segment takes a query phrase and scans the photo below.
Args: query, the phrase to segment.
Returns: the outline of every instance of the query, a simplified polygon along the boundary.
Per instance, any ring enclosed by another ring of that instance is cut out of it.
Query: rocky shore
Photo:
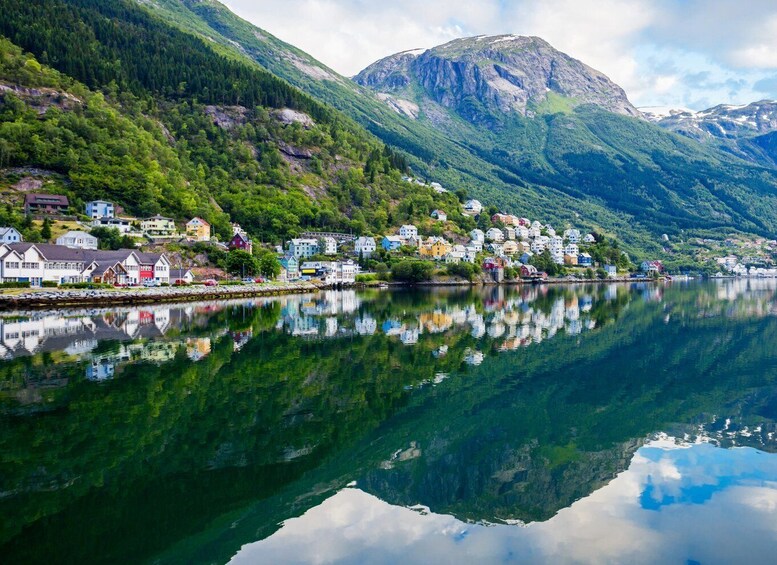
[[[182,302],[208,300],[214,300],[315,292],[322,289],[323,285],[309,282],[282,284],[267,284],[171,287],[118,289],[46,290],[29,291],[16,294],[5,293],[0,295],[0,310],[4,311],[21,309],[54,308],[77,306],[102,306],[151,304],[163,302]]]

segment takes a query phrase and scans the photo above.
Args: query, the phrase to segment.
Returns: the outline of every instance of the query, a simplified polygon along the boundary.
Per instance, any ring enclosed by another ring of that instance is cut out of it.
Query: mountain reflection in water
[[[17,313],[0,317],[0,551],[4,562],[137,562],[316,561],[559,561],[761,561],[776,543],[775,454],[777,450],[777,287],[774,280],[755,279],[668,286],[647,284],[345,292],[251,300],[136,308]]]

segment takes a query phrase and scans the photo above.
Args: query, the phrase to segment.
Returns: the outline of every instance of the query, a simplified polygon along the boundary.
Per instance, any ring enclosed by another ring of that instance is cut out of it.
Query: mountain
[[[35,64],[58,71],[68,84],[85,86],[119,114],[151,131],[182,164],[171,169],[158,159],[162,169],[152,180],[172,178],[198,195],[175,208],[158,190],[151,199],[134,195],[129,210],[138,213],[150,205],[181,218],[197,210],[227,231],[228,219],[237,220],[263,241],[276,241],[314,227],[377,233],[404,220],[421,221],[433,208],[456,209],[456,202],[400,181],[401,171],[408,165],[415,175],[483,200],[492,212],[500,208],[562,227],[570,225],[618,238],[634,259],[659,256],[671,267],[699,267],[687,242],[694,236],[719,239],[736,232],[771,236],[777,228],[777,172],[765,162],[759,167],[727,151],[673,134],[642,118],[620,89],[600,73],[559,52],[540,39],[509,36],[460,40],[428,51],[390,58],[394,69],[382,78],[376,65],[360,75],[369,88],[343,77],[298,49],[243,20],[214,0],[172,0],[103,2],[51,0],[23,4],[1,0],[0,33],[33,55]],[[127,148],[118,148],[107,161],[92,154],[90,170],[72,172],[88,161],[79,156],[55,167],[61,157],[52,146],[42,154],[18,149],[33,142],[33,131],[26,131],[11,149],[0,153],[11,167],[41,166],[62,175],[62,189],[79,198],[121,191],[121,185],[148,187],[117,164]],[[275,119],[287,108],[304,115],[295,126]],[[42,129],[29,111],[24,119]],[[69,87],[60,89],[57,96],[70,94]]]
[[[644,113],[647,118],[666,130],[685,136],[700,142],[716,146],[741,158],[757,164],[777,168],[777,101],[763,100],[744,105],[719,105],[699,112],[687,109],[670,110],[662,113]]]
[[[700,141],[707,141],[721,139],[736,139],[766,134],[777,130],[777,101],[762,100],[745,105],[720,105],[701,111],[696,111],[685,109],[669,110],[663,113],[644,113],[648,118],[666,129]]]
[[[771,236],[777,228],[777,214],[773,205],[777,194],[777,176],[770,166],[757,166],[725,150],[677,136],[642,118],[618,88],[599,73],[535,39],[473,38],[423,52],[406,52],[386,59],[381,73],[375,64],[356,76],[367,86],[349,80],[307,54],[243,20],[214,0],[158,0],[146,6],[169,23],[247,58],[313,96],[343,111],[386,143],[405,152],[414,174],[469,193],[490,205],[561,225],[572,224],[618,237],[634,256],[659,255],[677,265],[688,264],[691,251],[682,242],[695,235],[717,239],[737,231]],[[508,94],[488,84],[500,67],[509,78]],[[489,59],[476,54],[464,55],[478,44],[489,44]],[[540,60],[546,70],[541,73],[520,66]],[[480,76],[480,87],[470,79],[460,82],[462,69],[470,69],[470,78]],[[462,86],[448,96],[443,92],[445,84]],[[511,101],[519,110],[503,111],[499,106]],[[525,110],[521,111],[516,92],[526,96]],[[663,233],[668,233],[678,246],[660,241]],[[545,95],[537,91],[543,80],[551,86]]]
[[[523,116],[530,116],[552,102],[555,95],[568,99],[571,107],[586,104],[594,104],[610,112],[637,117],[641,114],[628,100],[624,91],[603,74],[556,50],[541,38],[503,35],[494,37],[481,36],[455,40],[427,51],[408,51],[382,59],[363,70],[353,79],[358,83],[403,101],[407,108],[416,108],[415,112],[404,112],[415,119],[418,111],[413,99],[419,85],[423,88],[424,95],[444,107],[455,111],[469,121],[489,125],[498,124],[503,116],[515,112]]]

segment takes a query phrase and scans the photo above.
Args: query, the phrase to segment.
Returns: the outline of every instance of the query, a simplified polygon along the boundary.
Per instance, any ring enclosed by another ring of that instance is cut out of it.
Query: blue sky
[[[561,50],[601,71],[622,86],[636,106],[665,106],[701,109],[721,103],[741,104],[766,98],[777,99],[777,2],[771,0],[547,0],[418,0],[225,0],[226,4],[236,13],[287,42],[296,45],[340,73],[351,76],[379,58],[408,49],[432,47],[458,37],[483,34],[492,35],[509,33],[540,36]]]

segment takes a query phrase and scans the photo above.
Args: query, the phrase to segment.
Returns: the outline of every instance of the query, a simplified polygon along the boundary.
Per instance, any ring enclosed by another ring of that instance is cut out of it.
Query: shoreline
[[[117,289],[75,289],[67,290],[43,289],[32,292],[26,291],[16,294],[0,294],[0,311],[5,312],[24,309],[34,310],[79,307],[133,306],[150,304],[234,299],[310,293],[337,288],[368,289],[378,289],[378,285],[361,283],[340,287],[311,282],[301,282],[278,285],[242,285],[207,287],[203,286]],[[394,282],[384,283],[390,288],[476,287],[519,286],[541,286],[545,284],[595,284],[649,282],[656,281],[624,278],[614,279],[578,279],[574,280],[550,279],[536,283],[521,280],[497,282],[454,280],[428,281],[417,283]]]

